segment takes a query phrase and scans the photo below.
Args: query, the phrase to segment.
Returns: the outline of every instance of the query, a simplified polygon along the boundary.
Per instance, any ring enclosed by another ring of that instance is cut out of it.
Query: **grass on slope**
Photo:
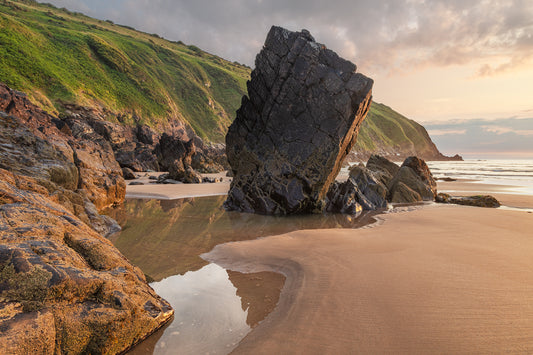
[[[432,155],[436,150],[425,129],[418,123],[405,117],[387,106],[376,102],[372,102],[370,111],[361,128],[354,150],[371,152],[375,151],[380,147],[390,147],[397,150],[415,150],[421,156],[425,154]]]
[[[214,141],[223,141],[224,135],[240,103],[250,71],[247,67],[227,61],[180,42],[172,42],[107,21],[101,21],[76,13],[31,1],[15,1],[1,0],[0,5],[0,80],[14,88],[29,93],[31,99],[46,109],[59,113],[62,109],[62,102],[84,105],[100,105],[119,115],[121,121],[126,124],[143,123],[153,126],[166,122],[169,118],[178,118],[188,122],[201,137]]]

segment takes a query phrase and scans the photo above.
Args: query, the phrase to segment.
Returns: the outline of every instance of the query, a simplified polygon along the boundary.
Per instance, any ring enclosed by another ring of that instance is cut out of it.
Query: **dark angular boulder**
[[[354,184],[348,180],[343,183],[336,181],[331,185],[326,197],[326,211],[333,213],[340,213],[344,214],[357,215],[362,212],[363,208],[358,201],[361,200],[361,195]]]
[[[419,158],[415,156],[412,156],[405,159],[401,167],[407,167],[411,168],[422,181],[424,183],[429,187],[433,195],[432,199],[436,198],[437,192],[437,185],[428,166],[427,165],[424,160]]]
[[[366,168],[374,172],[379,178],[382,183],[386,185],[388,184],[394,175],[396,175],[400,167],[394,163],[383,157],[379,155],[374,154],[367,160]]]
[[[192,139],[186,142],[176,137],[163,133],[157,147],[157,152],[160,166],[165,170],[169,172],[168,178],[186,183],[201,183],[201,175],[192,168],[192,158],[196,151],[195,145]]]
[[[347,214],[354,214],[361,210],[374,210],[387,207],[387,197],[388,191],[385,185],[379,179],[376,175],[381,173],[375,173],[362,166],[352,166],[350,170],[349,178],[343,183],[336,182],[332,184],[327,194],[326,205],[326,211],[331,212]]]
[[[136,176],[132,170],[128,168],[124,167],[122,170],[123,176],[125,180],[131,180],[136,179]]]
[[[394,177],[390,181],[388,185],[389,193],[389,201],[397,203],[409,203],[421,201],[434,201],[436,194],[436,183],[431,173],[424,160],[414,157],[409,157],[404,162]]]
[[[365,210],[372,210],[387,207],[387,193],[388,191],[386,187],[379,179],[376,175],[379,175],[362,166],[355,166],[350,169],[349,181],[356,185],[361,194],[364,196],[364,199],[359,200],[359,202]]]
[[[361,74],[355,72],[356,66],[315,41],[308,31],[294,32],[278,27],[272,27],[262,50],[256,57],[256,66],[247,85],[249,95],[243,97],[241,106],[226,136],[226,153],[234,176],[225,206],[229,210],[267,214],[285,214],[318,212],[323,210],[327,191],[340,170],[343,159],[354,145],[359,128],[369,109],[373,81]]]
[[[389,192],[389,200],[393,203],[414,203],[423,201],[423,200],[419,193],[415,191],[408,186],[402,181],[398,181],[398,182],[394,184],[392,188]]]

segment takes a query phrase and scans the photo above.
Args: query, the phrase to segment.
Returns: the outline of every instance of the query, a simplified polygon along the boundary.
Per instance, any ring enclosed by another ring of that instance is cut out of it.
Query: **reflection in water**
[[[350,216],[334,214],[326,215],[321,214],[280,217],[225,211],[222,206],[225,196],[206,197],[172,200],[152,200],[134,199],[128,200],[121,206],[106,213],[117,220],[123,228],[122,232],[110,238],[115,245],[131,262],[140,267],[150,280],[159,281],[166,277],[200,269],[208,263],[198,256],[207,252],[219,244],[227,242],[254,239],[261,237],[280,234],[303,229],[353,228],[373,222],[372,214],[364,214],[356,218]]]
[[[117,208],[106,212],[119,222],[124,230],[110,239],[123,254],[146,274],[156,292],[168,301],[175,310],[175,319],[168,325],[154,334],[130,351],[131,354],[228,354],[247,333],[270,313],[276,306],[285,280],[285,276],[271,272],[245,274],[224,269],[200,258],[201,254],[208,252],[218,244],[280,234],[303,229],[354,228],[374,222],[373,213],[366,213],[356,218],[344,215],[305,215],[280,217],[224,211],[222,205],[226,196],[215,196],[174,200],[152,200],[132,199]]]
[[[166,329],[153,348],[154,352],[160,354],[188,354],[227,353],[232,350],[250,329],[246,322],[247,312],[242,310],[240,298],[236,294],[236,289],[229,280],[226,270],[215,264],[210,264],[197,271],[189,272],[184,275],[171,276],[159,282],[150,284],[156,292],[172,304],[175,310],[175,320]],[[134,354],[147,349],[135,349]]]
[[[265,318],[268,314],[272,312],[278,303],[281,291],[284,285],[285,279],[284,275],[272,272],[242,273],[235,271],[227,270],[230,282],[237,288],[236,295],[240,297],[242,310],[247,312],[247,317],[246,322],[250,327],[254,327]]]

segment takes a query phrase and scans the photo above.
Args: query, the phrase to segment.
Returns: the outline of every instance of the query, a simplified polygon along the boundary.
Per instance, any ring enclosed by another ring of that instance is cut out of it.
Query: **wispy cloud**
[[[533,118],[520,119],[512,118],[507,119],[489,120],[480,119],[472,120],[454,121],[443,123],[426,124],[425,126],[438,148],[446,154],[464,153],[467,152],[471,154],[475,153],[492,154],[496,152],[500,154],[513,154],[520,152],[521,156],[528,155],[533,157]]]
[[[427,66],[440,66],[463,65],[469,63],[483,63],[475,75],[488,76],[510,71],[526,66],[533,60],[533,2],[529,0],[377,0],[370,1],[355,0],[293,0],[288,2],[284,0],[235,0],[219,1],[197,0],[127,0],[46,0],[56,5],[86,12],[90,15],[137,27],[148,32],[160,33],[167,38],[192,43],[229,59],[252,64],[270,26],[276,24],[296,30],[307,27],[316,38],[370,71],[406,71]]]

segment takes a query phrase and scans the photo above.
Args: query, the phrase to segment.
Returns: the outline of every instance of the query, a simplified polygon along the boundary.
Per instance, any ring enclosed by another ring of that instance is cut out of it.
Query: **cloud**
[[[426,124],[425,126],[434,142],[441,151],[446,154],[466,153],[475,154],[510,155],[523,156],[527,155],[533,158],[533,118],[519,119],[515,118],[506,119],[488,120],[482,119],[457,121],[453,121],[442,123]]]
[[[280,25],[293,30],[308,28],[317,40],[355,62],[366,71],[407,71],[426,66],[447,66],[471,63],[483,63],[476,74],[481,76],[494,75],[525,66],[533,60],[533,3],[529,0],[354,0],[291,0],[229,0],[221,1],[193,0],[46,0],[56,5],[83,12],[96,17],[132,26],[147,32],[159,34],[169,39],[183,41],[224,57],[251,65],[271,25]]]

